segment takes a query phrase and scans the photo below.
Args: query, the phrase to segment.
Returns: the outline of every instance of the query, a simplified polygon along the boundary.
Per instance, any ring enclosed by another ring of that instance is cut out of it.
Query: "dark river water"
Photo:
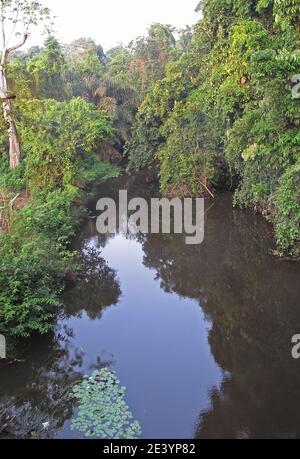
[[[231,194],[221,194],[214,201],[206,200],[205,241],[199,246],[187,246],[183,235],[142,235],[127,237],[118,234],[105,237],[97,234],[95,219],[88,219],[74,245],[81,253],[85,269],[83,277],[63,296],[67,307],[58,319],[55,331],[51,336],[33,339],[20,356],[20,363],[0,367],[0,415],[11,417],[11,434],[17,437],[60,438],[77,438],[78,434],[70,429],[71,419],[77,409],[69,395],[75,383],[98,368],[107,367],[115,371],[126,391],[126,400],[134,416],[141,424],[142,438],[169,439],[214,438],[300,438],[300,361],[291,358],[292,336],[300,333],[300,286],[299,265],[277,259],[269,254],[274,245],[271,228],[263,219],[250,213],[232,209]],[[127,189],[131,197],[143,196],[149,197],[157,192],[149,187],[142,186],[137,179],[124,177],[100,186],[96,197],[116,197],[119,189]],[[89,206],[95,214],[95,200]]]

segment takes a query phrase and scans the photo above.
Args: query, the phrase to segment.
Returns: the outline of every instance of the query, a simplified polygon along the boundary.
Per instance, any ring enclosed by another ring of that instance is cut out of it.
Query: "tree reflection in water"
[[[223,195],[216,199],[214,205],[206,215],[205,240],[201,246],[187,246],[183,235],[137,235],[136,240],[143,246],[144,266],[155,271],[157,280],[164,291],[197,301],[210,323],[208,339],[215,362],[225,373],[220,388],[211,387],[208,396],[209,408],[200,413],[194,436],[201,438],[257,438],[300,437],[300,380],[299,363],[291,358],[291,337],[300,331],[299,296],[300,298],[299,266],[277,260],[267,253],[272,247],[272,235],[265,221],[248,213],[232,210],[231,195]],[[12,420],[7,434],[19,437],[29,436],[33,433],[40,438],[53,436],[73,414],[74,402],[68,395],[76,382],[82,378],[84,356],[81,349],[72,349],[67,342],[73,330],[57,330],[53,336],[35,340],[26,354],[27,361],[1,371],[0,398],[2,418],[9,415]],[[68,305],[64,314],[69,318],[80,317],[85,313],[93,321],[100,318],[105,308],[118,303],[122,291],[116,275],[101,258],[101,250],[112,236],[103,237],[96,234],[95,219],[85,225],[77,244],[83,254],[85,269],[76,285],[67,292],[64,299]],[[111,181],[99,195],[117,198],[118,189],[128,189],[130,197],[154,197],[153,190],[142,191],[140,184],[125,177],[125,182]],[[99,356],[92,369],[100,368],[104,364]],[[48,430],[43,429],[44,422],[49,422]]]
[[[105,261],[101,256],[98,248],[92,245],[90,241],[80,249],[80,263],[82,268],[78,278],[73,288],[69,288],[64,297],[64,302],[66,305],[65,312],[66,316],[78,316],[84,311],[88,316],[92,320],[100,319],[104,310],[108,307],[117,304],[121,295],[120,285],[116,275],[115,271],[108,267]]]
[[[231,194],[223,194],[216,199],[212,208],[209,200],[206,205],[205,240],[201,246],[189,246],[185,244],[185,237],[178,235],[139,235],[135,237],[143,247],[145,267],[155,270],[157,280],[164,291],[198,301],[211,326],[208,338],[212,353],[216,362],[224,372],[224,379],[220,389],[212,388],[209,394],[210,409],[200,414],[195,436],[201,438],[263,438],[300,437],[300,380],[299,363],[291,358],[291,337],[300,330],[299,298],[300,292],[298,265],[275,259],[270,253],[274,239],[269,226],[262,218],[253,216],[251,212],[233,210]],[[139,196],[147,198],[155,197],[155,190],[143,187],[140,182],[127,179],[110,183],[104,194],[117,199],[116,190],[128,188],[129,198]],[[108,241],[99,236],[98,243],[103,247]]]
[[[218,200],[208,214],[206,220],[206,237],[202,246],[186,246],[183,238],[176,236],[152,236],[140,237],[145,254],[144,265],[155,270],[157,279],[165,291],[198,300],[211,325],[209,341],[215,361],[224,371],[224,380],[220,391],[213,387],[209,395],[211,409],[200,414],[199,425],[195,434],[198,438],[289,437],[300,437],[300,379],[299,364],[291,358],[291,338],[300,328],[299,301],[299,266],[276,260],[268,252],[270,241],[269,228],[263,220],[248,213],[232,210],[229,196]]]
[[[29,348],[19,353],[24,361],[13,365],[0,368],[1,372],[0,389],[0,438],[52,438],[73,415],[76,404],[72,391],[74,385],[83,380],[85,350],[78,348],[74,349],[70,344],[70,340],[73,336],[73,330],[62,325],[59,321],[54,334],[43,337],[36,337],[30,341]],[[93,249],[83,250],[82,257],[83,266],[78,283],[65,294],[65,301],[67,305],[65,313],[68,317],[80,315],[84,309],[91,320],[100,318],[104,309],[118,302],[121,291],[115,272],[108,267],[103,259]],[[99,357],[89,371],[109,366],[112,362],[102,361]],[[69,294],[72,298],[72,304],[68,303]]]

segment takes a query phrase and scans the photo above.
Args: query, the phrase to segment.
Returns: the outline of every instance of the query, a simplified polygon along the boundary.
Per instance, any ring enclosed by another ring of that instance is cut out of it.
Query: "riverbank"
[[[53,331],[47,335],[31,337],[19,363],[1,368],[0,393],[0,413],[16,417],[7,432],[15,438],[78,438],[78,433],[71,430],[72,420],[76,416],[77,405],[70,395],[75,385],[100,367],[115,371],[121,385],[126,387],[126,401],[134,417],[141,425],[143,438],[269,438],[298,437],[300,396],[298,362],[291,358],[291,337],[300,330],[299,309],[299,268],[296,264],[281,261],[268,254],[274,246],[272,227],[260,216],[248,211],[233,210],[231,193],[219,193],[214,200],[206,200],[205,240],[198,246],[186,246],[184,235],[143,234],[127,237],[121,234],[99,235],[96,228],[96,218],[86,218],[71,247],[82,257],[83,275],[70,285],[61,299],[65,306],[55,318]],[[140,196],[148,201],[159,192],[155,186],[146,185],[136,177],[120,176],[99,186],[88,206],[92,217],[96,217],[96,201],[103,196],[117,200],[120,189],[127,189],[129,198]]]
[[[62,305],[59,298],[68,280],[73,279],[79,269],[74,252],[69,247],[78,227],[86,214],[85,204],[93,184],[102,182],[119,174],[119,169],[107,163],[98,161],[95,168],[85,175],[81,188],[73,187],[64,190],[58,189],[53,191],[36,193],[24,208],[13,211],[10,231],[0,235],[1,242],[0,247],[0,332],[6,336],[27,337],[34,333],[47,333],[53,326],[53,320],[58,310]]]

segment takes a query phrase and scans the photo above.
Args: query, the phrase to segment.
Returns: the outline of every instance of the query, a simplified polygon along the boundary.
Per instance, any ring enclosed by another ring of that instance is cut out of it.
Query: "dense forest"
[[[85,215],[84,203],[93,185],[118,175],[124,167],[131,175],[142,171],[148,181],[159,180],[161,195],[183,197],[212,196],[220,190],[231,190],[234,194],[234,205],[261,213],[272,223],[277,244],[277,255],[297,259],[300,252],[300,101],[297,76],[300,72],[300,0],[202,0],[197,7],[200,19],[196,26],[177,31],[172,25],[152,24],[146,37],[139,37],[126,46],[119,46],[106,52],[90,38],[81,38],[69,44],[62,44],[50,33],[41,47],[11,49],[9,53],[3,52],[1,67],[1,90],[4,112],[0,127],[0,333],[21,336],[50,331],[56,311],[61,305],[60,295],[66,284],[74,279],[80,270],[80,264],[69,245],[78,225]],[[31,11],[25,26],[48,20],[52,14],[42,8],[33,19]],[[2,2],[2,18],[11,2]]]

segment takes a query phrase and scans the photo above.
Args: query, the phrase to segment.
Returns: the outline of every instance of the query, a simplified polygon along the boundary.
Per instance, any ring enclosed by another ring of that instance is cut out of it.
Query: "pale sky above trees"
[[[66,43],[81,37],[90,37],[103,46],[106,50],[120,43],[127,44],[134,38],[145,34],[149,25],[154,22],[171,24],[178,28],[182,28],[188,25],[194,24],[199,16],[195,11],[198,1],[194,0],[83,0],[85,2],[65,0],[39,0],[50,8],[55,16],[55,27],[56,35],[62,43]],[[35,32],[29,41],[27,46],[41,44],[43,40],[38,32]]]

